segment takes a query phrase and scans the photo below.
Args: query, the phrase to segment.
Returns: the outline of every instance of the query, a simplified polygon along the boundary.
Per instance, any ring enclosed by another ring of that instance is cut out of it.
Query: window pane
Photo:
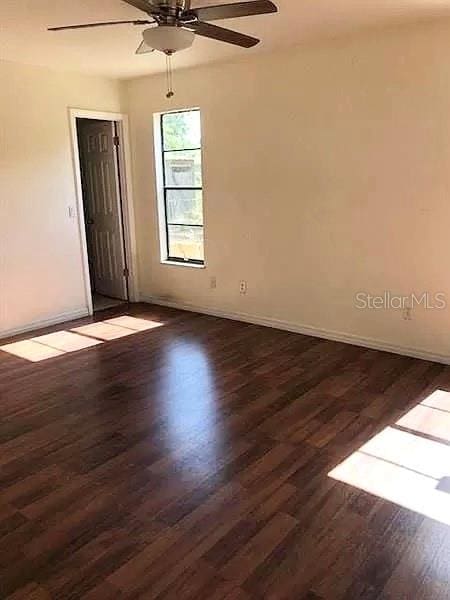
[[[204,260],[203,237],[203,227],[176,226],[170,225],[168,227],[169,257],[178,258],[185,260],[197,260],[202,261]]]
[[[202,190],[166,190],[166,197],[167,219],[168,224],[178,224],[189,225],[194,224],[199,225],[203,225]]]
[[[165,187],[201,187],[202,183],[201,162],[201,150],[191,151],[168,152],[164,153],[165,183]]]
[[[201,147],[201,138],[200,111],[191,111],[175,113],[167,113],[162,116],[163,138],[163,146],[164,150],[171,150],[197,148]]]

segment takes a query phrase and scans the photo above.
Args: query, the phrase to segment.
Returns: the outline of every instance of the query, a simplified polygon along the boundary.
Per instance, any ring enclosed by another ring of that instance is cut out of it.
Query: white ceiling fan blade
[[[135,53],[137,55],[139,55],[154,52],[154,49],[148,46],[145,42],[146,41],[142,41]]]

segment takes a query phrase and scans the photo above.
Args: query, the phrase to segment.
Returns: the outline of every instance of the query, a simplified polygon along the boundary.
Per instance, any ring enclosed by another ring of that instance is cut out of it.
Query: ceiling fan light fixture
[[[170,25],[159,25],[161,26],[147,29],[143,32],[143,38],[145,43],[152,48],[166,54],[172,54],[176,52],[190,48],[192,45],[196,34],[193,31],[176,26]]]

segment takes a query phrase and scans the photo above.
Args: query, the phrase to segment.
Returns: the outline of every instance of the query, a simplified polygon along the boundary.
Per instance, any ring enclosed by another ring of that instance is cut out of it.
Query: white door
[[[93,291],[108,296],[125,300],[126,296],[125,262],[120,203],[120,194],[117,155],[117,148],[114,144],[115,134],[113,122],[82,119],[77,124],[80,152],[83,195],[91,285]]]

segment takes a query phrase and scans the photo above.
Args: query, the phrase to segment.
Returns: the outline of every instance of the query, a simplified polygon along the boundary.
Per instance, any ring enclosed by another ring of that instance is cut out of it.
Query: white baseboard
[[[0,330],[0,339],[10,337],[19,334],[24,333],[46,327],[58,324],[87,316],[89,313],[86,307],[84,308],[59,314],[49,318],[31,322],[26,325],[6,330]]]
[[[233,320],[259,325],[329,340],[396,354],[443,364],[450,365],[450,357],[438,354],[422,349],[399,346],[385,341],[372,338],[368,338],[346,333],[314,327],[276,319],[251,315],[246,313],[227,312],[216,309],[169,301],[163,299],[141,295],[141,301],[143,302],[165,306],[187,311],[200,313]]]

